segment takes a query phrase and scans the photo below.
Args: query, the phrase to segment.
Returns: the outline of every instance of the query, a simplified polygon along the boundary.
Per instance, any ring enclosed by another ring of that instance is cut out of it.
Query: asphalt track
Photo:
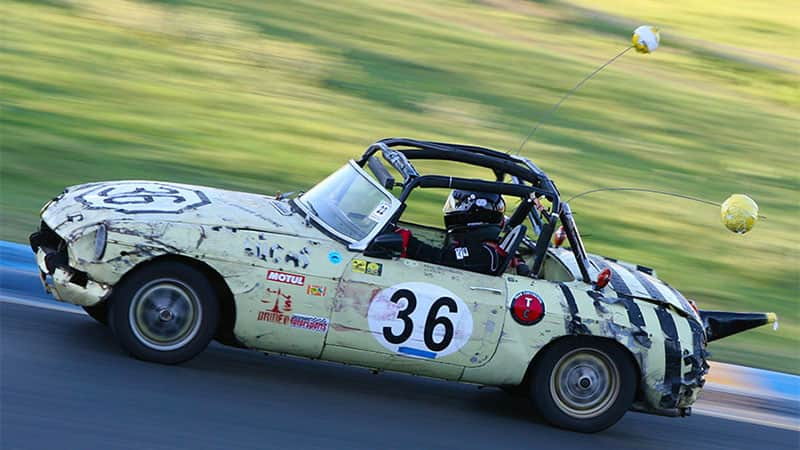
[[[37,281],[30,273],[11,269],[0,272],[3,290],[0,307],[0,446],[4,449],[112,449],[237,448],[434,449],[666,449],[800,449],[800,434],[796,431],[697,414],[683,419],[628,413],[617,425],[600,434],[584,435],[551,428],[530,414],[527,402],[498,390],[391,373],[375,375],[366,369],[227,348],[214,344],[197,358],[180,366],[165,366],[133,360],[117,346],[107,328],[65,306],[42,302],[32,292]],[[8,301],[31,303],[22,306]]]

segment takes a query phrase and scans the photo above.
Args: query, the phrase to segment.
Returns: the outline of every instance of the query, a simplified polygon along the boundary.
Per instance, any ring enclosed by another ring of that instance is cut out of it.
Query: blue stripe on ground
[[[0,267],[21,270],[37,271],[35,256],[30,247],[31,246],[4,241],[0,241]]]

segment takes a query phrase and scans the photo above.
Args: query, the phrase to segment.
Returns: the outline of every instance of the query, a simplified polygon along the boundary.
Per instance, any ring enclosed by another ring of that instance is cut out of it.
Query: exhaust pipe
[[[770,323],[774,323],[774,328],[777,329],[777,315],[774,313],[742,313],[719,311],[711,311],[699,310],[699,314],[706,330],[708,343],[719,339]]]

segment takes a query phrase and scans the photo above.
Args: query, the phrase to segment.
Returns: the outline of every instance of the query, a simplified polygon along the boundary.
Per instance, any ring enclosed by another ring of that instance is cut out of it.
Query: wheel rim
[[[614,403],[618,397],[620,392],[619,372],[616,366],[606,354],[596,349],[590,348],[581,348],[570,351],[561,357],[556,364],[550,378],[550,389],[551,395],[558,408],[568,415],[580,419],[587,419],[599,416],[609,409]]]
[[[134,334],[141,343],[151,348],[162,351],[174,350],[181,347],[194,338],[199,331],[202,314],[199,300],[195,292],[186,284],[178,280],[167,278],[151,281],[137,291],[131,303],[129,311],[129,320],[131,328]]]

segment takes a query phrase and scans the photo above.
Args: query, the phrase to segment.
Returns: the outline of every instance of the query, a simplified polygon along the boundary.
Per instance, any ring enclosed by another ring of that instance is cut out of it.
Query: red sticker
[[[513,319],[519,324],[528,326],[536,324],[544,317],[545,309],[543,300],[536,294],[530,291],[523,291],[516,294],[511,302],[510,311]]]
[[[293,285],[302,286],[305,284],[305,277],[306,276],[277,271],[269,270],[265,278],[270,281],[274,281]]]

